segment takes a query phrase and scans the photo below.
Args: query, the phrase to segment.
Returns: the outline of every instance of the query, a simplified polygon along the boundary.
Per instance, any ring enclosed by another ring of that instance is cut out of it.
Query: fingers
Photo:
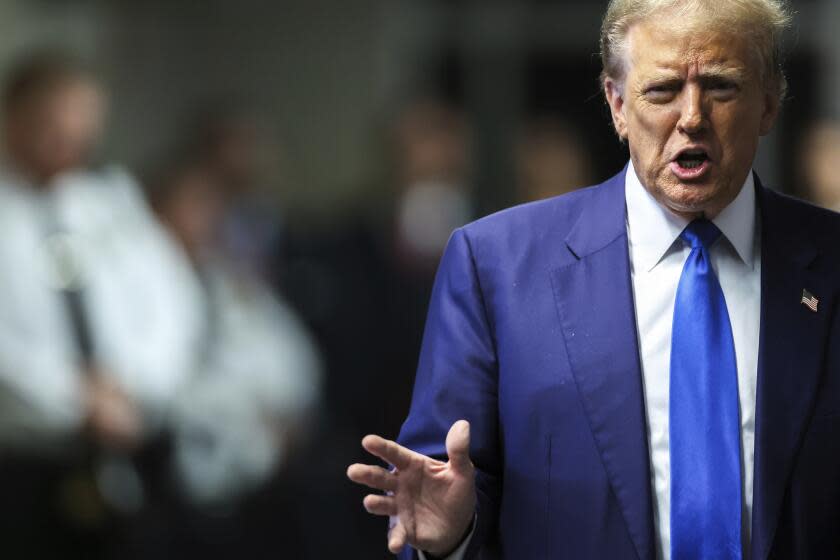
[[[354,482],[379,490],[392,492],[396,490],[397,486],[397,479],[395,475],[382,467],[370,465],[354,464],[347,469],[347,477]]]
[[[391,529],[388,538],[388,547],[390,552],[394,554],[400,553],[406,544],[407,534],[404,526],[398,520],[395,525]]]
[[[450,465],[455,471],[467,471],[472,465],[469,455],[470,435],[470,424],[465,420],[459,420],[453,424],[448,433],[446,439],[446,447]]]
[[[398,469],[406,469],[412,462],[413,453],[406,448],[401,446],[394,442],[375,435],[368,435],[362,441],[362,445],[364,449],[388,463],[393,465]]]
[[[363,501],[363,505],[368,512],[375,515],[388,516],[393,516],[397,515],[397,506],[395,498],[390,496],[372,494],[365,497]]]

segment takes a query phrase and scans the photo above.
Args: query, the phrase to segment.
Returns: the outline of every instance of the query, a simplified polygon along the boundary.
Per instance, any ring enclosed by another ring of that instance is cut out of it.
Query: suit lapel
[[[624,172],[597,188],[594,202],[584,208],[566,240],[569,250],[578,258],[570,264],[552,272],[554,292],[571,367],[597,447],[639,558],[645,560],[654,558],[654,536],[647,432],[631,282],[625,220]]]
[[[787,484],[816,395],[828,333],[828,310],[832,309],[835,287],[827,285],[817,272],[819,265],[819,254],[808,240],[807,223],[797,223],[785,209],[784,198],[758,186],[762,220],[761,326],[757,384],[754,504],[752,526],[752,559],[768,558],[776,530]],[[804,288],[820,299],[818,311],[814,312],[801,303]]]

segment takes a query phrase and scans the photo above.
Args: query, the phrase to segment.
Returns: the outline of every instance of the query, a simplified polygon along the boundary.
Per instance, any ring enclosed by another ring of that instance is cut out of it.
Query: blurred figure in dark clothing
[[[425,98],[406,104],[391,121],[385,133],[390,169],[384,189],[387,202],[385,211],[378,205],[327,232],[288,231],[279,259],[280,286],[311,327],[323,351],[326,365],[325,410],[329,416],[332,453],[318,461],[328,471],[323,492],[337,506],[335,526],[348,527],[346,546],[351,558],[388,558],[381,545],[382,526],[357,505],[362,495],[343,479],[346,458],[358,455],[358,441],[366,434],[379,430],[395,436],[408,408],[428,301],[438,261],[451,231],[472,218],[470,127],[461,110],[442,100]],[[318,558],[342,554],[341,547],[324,542]]]
[[[172,287],[180,269],[178,254],[152,217],[134,180],[116,167],[92,168],[89,164],[104,121],[106,100],[102,87],[85,67],[61,54],[40,53],[21,61],[8,77],[2,97],[4,157],[0,174],[0,309],[0,502],[0,531],[4,556],[27,558],[85,558],[132,557],[127,547],[135,518],[154,498],[157,457],[165,452],[160,430],[169,405],[188,365],[193,321],[182,313],[182,294]]]
[[[424,98],[405,105],[390,124],[387,134],[391,173],[386,179],[390,208],[380,217],[363,216],[321,239],[311,237],[289,242],[283,260],[283,286],[315,328],[327,355],[329,383],[334,400],[329,408],[351,423],[346,426],[359,435],[378,428],[396,434],[407,407],[431,286],[441,253],[452,231],[472,218],[470,174],[470,128],[460,110],[438,99]],[[388,401],[394,410],[368,404]],[[389,398],[378,402],[372,393],[389,394]]]
[[[365,434],[379,430],[395,436],[408,408],[431,287],[440,255],[453,229],[472,218],[471,185],[470,126],[460,110],[443,100],[424,98],[405,104],[390,122],[385,137],[391,167],[384,186],[385,211],[379,203],[330,231],[318,233],[303,231],[287,232],[278,267],[282,289],[311,327],[324,354],[326,367],[325,402],[332,452],[318,461],[326,472],[322,482],[323,493],[337,505],[335,526],[347,527],[346,547],[354,558],[387,558],[378,544],[381,540],[382,524],[368,518],[359,504],[360,494],[342,479],[347,457],[358,456],[358,442]],[[342,554],[341,547],[324,542],[316,558]],[[319,527],[311,527],[312,534],[320,532]],[[323,515],[313,509],[312,517]]]
[[[213,103],[193,118],[183,146],[181,159],[190,161],[218,186],[225,195],[225,206],[221,224],[217,224],[215,243],[239,269],[246,269],[273,284],[272,255],[281,238],[283,222],[281,209],[277,203],[275,183],[279,180],[279,157],[281,148],[268,128],[261,123],[257,116],[233,103]]]
[[[433,275],[440,257],[452,231],[472,218],[469,178],[470,169],[469,130],[464,117],[453,106],[429,98],[409,105],[397,118],[393,132],[395,171],[395,183],[397,198],[394,229],[396,243],[393,248],[396,258],[409,276],[416,275],[426,281]]]
[[[799,153],[799,164],[801,179],[804,189],[803,196],[815,204],[836,211],[840,212],[840,175],[835,171],[840,160],[840,121],[825,119],[817,122],[807,129],[803,139]]]

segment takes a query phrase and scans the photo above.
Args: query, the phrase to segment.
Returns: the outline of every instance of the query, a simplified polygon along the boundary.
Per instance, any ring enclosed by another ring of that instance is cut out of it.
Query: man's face
[[[675,213],[691,218],[703,215],[714,217],[736,197],[750,171],[760,137],[770,130],[777,114],[779,101],[762,82],[760,61],[746,38],[738,35],[717,33],[677,33],[668,30],[680,28],[666,17],[649,19],[632,26],[628,34],[626,75],[622,85],[608,78],[605,87],[617,133],[628,141],[632,161],[642,183],[659,202]]]
[[[6,141],[14,155],[25,170],[40,179],[47,179],[62,172],[85,164],[90,152],[102,129],[105,109],[105,98],[95,84],[80,80],[67,83],[50,91],[38,94],[23,102],[14,112],[7,116]]]

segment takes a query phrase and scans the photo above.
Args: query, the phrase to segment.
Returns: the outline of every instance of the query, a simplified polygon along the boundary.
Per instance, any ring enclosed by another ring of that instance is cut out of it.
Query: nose
[[[687,134],[694,134],[703,130],[707,122],[703,100],[702,92],[702,88],[697,85],[692,84],[686,87],[681,110],[680,118],[677,125],[680,132]]]

